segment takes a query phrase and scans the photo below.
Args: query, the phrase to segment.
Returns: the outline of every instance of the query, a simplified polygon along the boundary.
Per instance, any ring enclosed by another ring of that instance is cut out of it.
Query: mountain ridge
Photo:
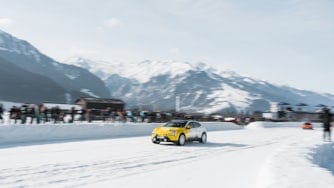
[[[107,98],[111,96],[108,89],[103,81],[95,75],[91,73],[87,70],[83,68],[58,62],[47,56],[38,51],[38,49],[33,46],[28,42],[24,40],[17,38],[1,30],[0,35],[0,57],[6,61],[11,63],[23,69],[32,73],[37,74],[50,79],[59,85],[64,88],[67,93],[76,93],[76,95],[71,97],[72,101],[79,97],[84,96],[103,97]],[[33,84],[38,84],[36,83],[30,83]],[[35,80],[38,82],[40,80]],[[65,102],[61,100],[60,102]]]
[[[77,95],[76,91],[67,91],[61,86],[50,79],[41,75],[33,73],[19,67],[12,63],[5,60],[0,57],[0,63],[1,67],[0,72],[0,99],[2,100],[20,102],[24,103],[25,102],[37,103],[44,102],[58,102],[60,101],[65,102],[69,102],[67,97]],[[39,83],[37,84],[30,84],[32,83]]]
[[[175,98],[180,96],[181,110],[186,111],[195,111],[209,113],[232,110],[241,111],[255,111],[259,110],[264,111],[268,110],[271,102],[278,102],[285,101],[294,104],[302,102],[314,105],[321,103],[334,105],[334,99],[333,95],[327,94],[321,94],[314,92],[270,83],[266,81],[240,75],[233,71],[223,71],[215,69],[203,63],[198,63],[194,65],[188,62],[166,61],[153,61],[147,60],[132,64],[107,62],[100,63],[92,60],[87,61],[81,57],[80,63],[68,62],[67,63],[80,65],[86,63],[87,68],[93,73],[99,74],[99,71],[112,69],[109,73],[104,71],[103,78],[113,97],[120,98],[128,102],[132,107],[148,104],[157,110],[162,110],[175,109]],[[117,65],[122,67],[115,68]]]

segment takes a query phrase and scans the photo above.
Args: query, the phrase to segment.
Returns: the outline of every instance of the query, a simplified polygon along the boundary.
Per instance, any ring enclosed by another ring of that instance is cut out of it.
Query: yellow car
[[[187,141],[198,141],[202,143],[206,143],[207,141],[207,129],[202,125],[199,122],[191,120],[173,120],[166,123],[159,127],[156,127],[153,131],[151,137],[153,143],[158,144],[161,142],[173,142],[179,145],[183,146],[186,142]]]

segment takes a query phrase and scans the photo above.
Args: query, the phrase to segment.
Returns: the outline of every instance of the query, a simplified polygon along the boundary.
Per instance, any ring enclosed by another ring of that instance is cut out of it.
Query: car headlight
[[[170,135],[175,136],[176,136],[176,132],[177,131],[173,130],[168,131],[170,132]]]

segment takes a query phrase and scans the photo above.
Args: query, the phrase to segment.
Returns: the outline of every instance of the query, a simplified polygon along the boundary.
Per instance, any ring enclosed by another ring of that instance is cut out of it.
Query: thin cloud
[[[66,58],[64,60],[67,58],[76,57],[95,58],[98,57],[101,55],[99,52],[100,51],[88,49],[76,46],[72,46],[67,50],[67,54],[65,56]]]
[[[172,54],[178,54],[180,52],[179,48],[172,48],[168,51]]]
[[[122,23],[120,19],[116,18],[112,18],[108,20],[106,20],[103,24],[103,26],[106,28],[114,28],[120,26]]]
[[[7,27],[12,24],[12,20],[8,18],[0,18],[0,27]]]
[[[97,31],[100,32],[105,32],[107,30],[113,29],[120,26],[121,24],[122,26],[122,21],[119,19],[114,17],[112,18],[111,18],[107,20],[104,21],[100,26],[96,27]]]

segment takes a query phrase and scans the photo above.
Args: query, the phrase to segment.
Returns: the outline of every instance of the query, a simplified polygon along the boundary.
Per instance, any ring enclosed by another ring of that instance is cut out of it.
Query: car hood
[[[164,134],[169,134],[170,132],[170,130],[175,130],[176,131],[181,129],[183,128],[171,127],[158,127],[156,128],[155,129],[155,133],[157,134],[161,134],[159,135]]]

